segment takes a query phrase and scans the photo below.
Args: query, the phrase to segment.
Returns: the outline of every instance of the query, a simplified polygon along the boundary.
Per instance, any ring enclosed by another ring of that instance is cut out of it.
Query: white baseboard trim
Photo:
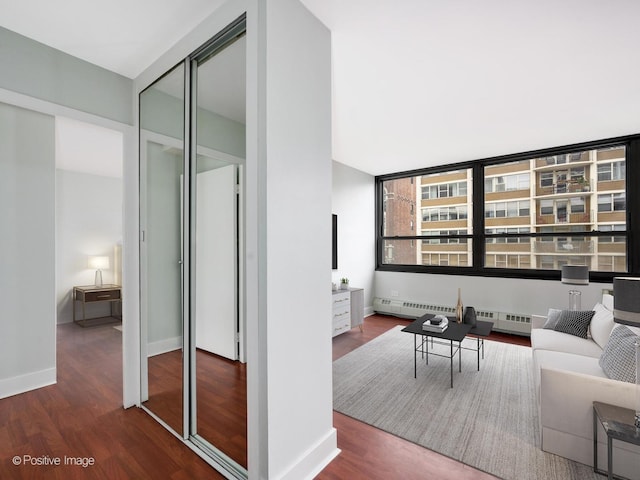
[[[364,316],[367,317],[375,314],[375,311],[373,310],[373,306],[369,306],[364,309]]]
[[[148,343],[147,347],[148,357],[150,357],[161,354],[182,348],[182,338],[183,337],[179,336],[155,342]]]
[[[18,376],[0,380],[0,399],[23,393],[29,391],[54,384],[56,383],[56,367]]]
[[[301,458],[283,474],[276,477],[282,480],[301,480],[299,479],[311,480],[317,476],[341,451],[337,446],[337,429],[331,428],[327,435],[301,456]]]

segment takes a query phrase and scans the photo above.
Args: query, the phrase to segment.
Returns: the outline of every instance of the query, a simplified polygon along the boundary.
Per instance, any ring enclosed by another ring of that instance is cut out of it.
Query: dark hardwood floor
[[[0,479],[70,480],[79,479],[159,479],[182,480],[223,478],[207,464],[145,412],[137,408],[122,409],[122,360],[121,333],[111,326],[83,328],[73,324],[57,326],[57,384],[0,400]],[[13,460],[17,456],[22,464],[25,454],[37,458],[60,458],[63,463],[65,457],[93,457],[96,464],[85,467],[78,465],[14,465]]]
[[[58,384],[0,400],[0,479],[158,479],[185,480],[224,478],[141,409],[122,409],[122,374],[121,333],[111,326],[84,328],[71,324],[58,326],[57,358]],[[316,477],[321,480],[340,479],[488,479],[492,476],[338,413],[334,411],[334,425],[338,431],[338,446],[343,452]],[[202,391],[214,401],[246,405],[246,391],[238,393],[237,384],[246,385],[245,371],[220,358],[199,351],[198,360],[198,379],[203,378]],[[338,358],[397,325],[407,325],[408,321],[389,316],[376,315],[366,318],[363,332],[356,328],[333,339],[333,356]],[[203,417],[202,424],[214,442],[235,455],[244,448],[246,436],[236,432],[247,432],[239,410],[218,424],[209,424]],[[23,462],[26,455],[38,458],[92,457],[96,464],[86,467],[71,465],[13,465],[14,456]],[[157,400],[168,402],[177,393],[167,377],[165,383],[156,385]],[[227,380],[217,384],[207,383],[207,373],[215,362],[225,371]],[[490,339],[528,345],[528,338],[493,333]],[[155,373],[161,380],[173,367]],[[224,388],[235,390],[234,396],[219,393]],[[222,436],[214,436],[222,430]]]
[[[198,349],[196,355],[197,433],[242,466],[247,467],[247,412],[246,389],[246,365]],[[175,350],[170,352],[150,357],[148,363],[149,399],[143,404],[177,432],[181,434],[183,421],[182,408],[182,350]]]

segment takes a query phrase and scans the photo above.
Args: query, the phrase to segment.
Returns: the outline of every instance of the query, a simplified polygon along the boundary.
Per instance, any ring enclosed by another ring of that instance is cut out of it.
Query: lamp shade
[[[636,327],[640,327],[640,278],[622,277],[616,277],[613,279],[614,291],[614,322]]]
[[[561,282],[565,284],[582,285],[588,285],[589,281],[589,273],[588,266],[584,265],[563,265],[561,269]]]
[[[88,267],[92,269],[98,269],[100,270],[109,268],[109,256],[90,256],[88,259]]]

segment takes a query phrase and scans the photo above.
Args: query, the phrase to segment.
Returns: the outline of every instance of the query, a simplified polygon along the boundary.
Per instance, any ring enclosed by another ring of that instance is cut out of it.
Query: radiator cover
[[[373,301],[373,310],[377,313],[396,316],[401,318],[414,319],[428,313],[434,314],[455,315],[455,306],[441,305],[435,303],[417,302],[397,299],[393,299],[376,297]],[[494,323],[493,330],[498,331],[526,336],[530,336],[531,330],[531,315],[517,313],[501,312],[488,310],[476,309],[477,320],[491,321]]]

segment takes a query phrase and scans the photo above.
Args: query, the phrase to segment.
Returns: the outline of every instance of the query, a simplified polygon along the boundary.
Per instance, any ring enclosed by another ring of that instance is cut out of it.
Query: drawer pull
[[[107,295],[98,295],[97,298],[111,298],[111,295],[109,294],[105,294]]]

